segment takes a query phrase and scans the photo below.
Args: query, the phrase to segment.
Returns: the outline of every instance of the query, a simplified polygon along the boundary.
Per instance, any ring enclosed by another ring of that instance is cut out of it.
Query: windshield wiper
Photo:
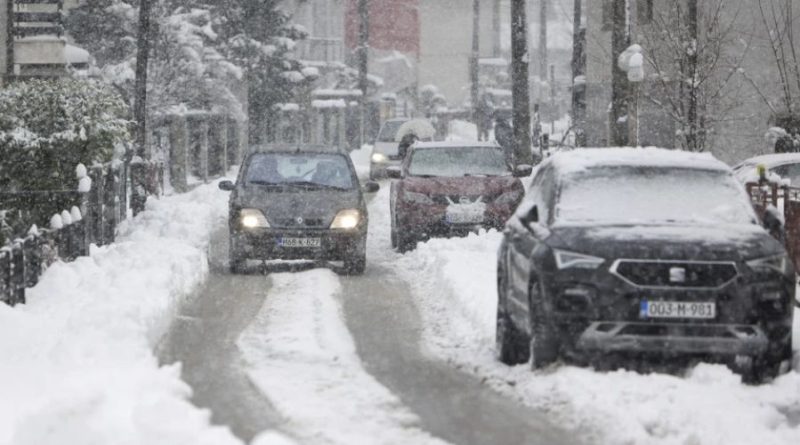
[[[330,189],[343,191],[350,190],[347,188],[325,184],[308,181],[297,181],[293,182],[289,182],[285,185],[291,186],[302,187],[311,189],[315,188],[326,189]]]
[[[262,185],[266,186],[279,187],[286,185],[286,183],[282,182],[274,182],[259,180],[250,180],[249,179],[248,184]]]

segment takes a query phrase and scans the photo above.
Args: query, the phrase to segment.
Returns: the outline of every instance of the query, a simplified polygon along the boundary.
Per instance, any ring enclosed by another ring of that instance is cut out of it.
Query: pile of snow
[[[47,270],[40,283],[29,291],[27,304],[11,308],[0,304],[0,424],[0,444],[30,445],[53,444],[198,444],[219,445],[240,443],[227,428],[211,426],[209,413],[193,406],[189,401],[191,390],[180,378],[180,366],[159,366],[152,351],[176,315],[179,307],[204,279],[208,270],[206,255],[210,229],[225,218],[227,195],[219,192],[212,183],[187,194],[149,201],[147,211],[123,225],[117,243],[92,250],[91,255],[69,263],[56,263]]]
[[[757,387],[742,385],[740,377],[721,365],[701,364],[690,370],[686,377],[658,374],[644,375],[629,371],[601,372],[564,365],[533,373],[526,365],[507,367],[494,358],[494,339],[496,304],[496,254],[502,234],[490,232],[459,239],[438,239],[419,244],[416,250],[398,259],[396,269],[412,287],[413,294],[425,323],[423,340],[431,355],[443,358],[482,377],[497,390],[512,397],[521,397],[525,404],[551,412],[566,427],[586,434],[590,443],[625,444],[675,444],[726,443],[745,444],[758,443],[785,444],[800,442],[800,365],[797,353],[793,371],[771,383]],[[795,315],[794,339],[800,340],[800,314]]]
[[[338,295],[341,291],[339,278],[330,270],[318,269],[300,273],[272,275],[269,295],[256,319],[241,335],[237,343],[250,367],[249,376],[270,399],[279,413],[288,420],[288,427],[295,436],[308,443],[347,444],[442,444],[441,440],[435,439],[414,425],[419,421],[396,397],[364,370],[351,335],[346,326]]]

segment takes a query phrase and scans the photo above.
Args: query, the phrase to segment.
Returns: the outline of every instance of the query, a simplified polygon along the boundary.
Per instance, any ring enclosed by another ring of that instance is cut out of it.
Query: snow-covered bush
[[[97,81],[64,78],[59,80],[34,80],[14,83],[0,90],[0,189],[7,191],[22,190],[71,190],[75,188],[75,166],[80,163],[87,165],[111,160],[116,147],[129,141],[129,108],[109,86]]]

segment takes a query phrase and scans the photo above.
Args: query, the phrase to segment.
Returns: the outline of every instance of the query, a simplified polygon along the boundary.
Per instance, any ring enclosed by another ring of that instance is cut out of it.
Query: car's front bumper
[[[509,205],[501,205],[491,204],[487,206],[481,221],[470,223],[451,223],[447,221],[447,205],[418,205],[412,206],[404,204],[397,208],[397,221],[400,230],[413,233],[417,237],[422,238],[439,237],[465,234],[482,229],[495,229],[502,230],[509,217],[513,214],[514,208]]]
[[[231,234],[231,241],[238,254],[247,259],[272,260],[295,260],[342,261],[346,258],[363,252],[365,246],[366,228],[362,227],[351,231],[323,229],[314,230],[266,229],[237,231]],[[283,238],[299,238],[304,239],[317,238],[321,241],[319,247],[286,247],[280,244]]]
[[[402,163],[401,159],[394,160],[390,159],[380,162],[370,162],[370,179],[378,179],[387,177],[387,167],[400,167]]]
[[[577,351],[590,354],[623,353],[682,354],[709,354],[717,356],[756,356],[766,352],[769,346],[768,337],[759,326],[749,325],[719,324],[651,323],[637,322],[592,322],[577,339],[576,346]]]

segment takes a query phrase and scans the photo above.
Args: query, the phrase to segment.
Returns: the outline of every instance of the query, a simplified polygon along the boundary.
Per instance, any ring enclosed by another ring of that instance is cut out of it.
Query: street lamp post
[[[628,135],[629,145],[634,147],[640,145],[639,136],[639,99],[642,81],[644,80],[644,73],[642,48],[638,43],[630,46],[622,52],[618,58],[618,66],[622,71],[626,72],[630,91],[628,97]]]

